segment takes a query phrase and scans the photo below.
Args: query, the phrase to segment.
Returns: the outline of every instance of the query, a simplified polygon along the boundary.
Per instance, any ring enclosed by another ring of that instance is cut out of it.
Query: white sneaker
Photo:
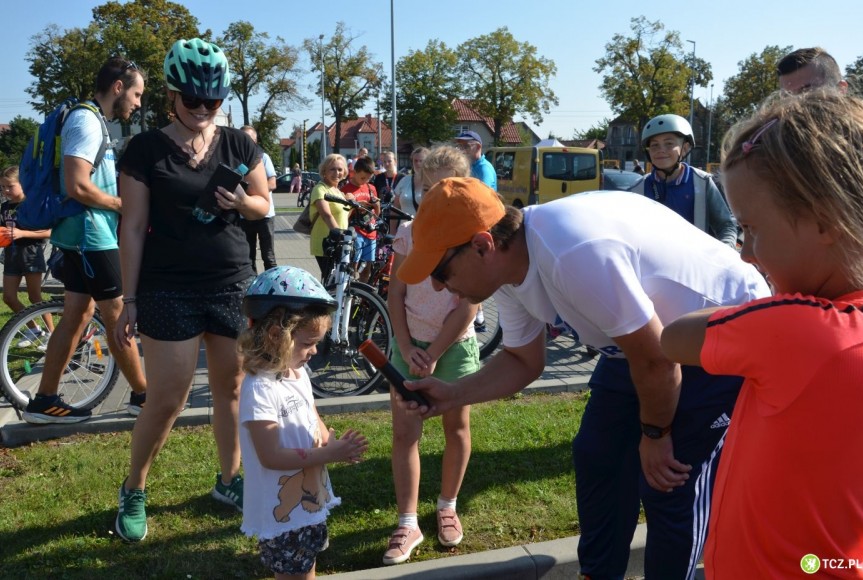
[[[17,343],[17,348],[26,348],[32,346],[36,342],[42,342],[40,339],[47,336],[47,332],[46,332],[40,328],[35,329],[27,328],[22,334],[23,339]]]

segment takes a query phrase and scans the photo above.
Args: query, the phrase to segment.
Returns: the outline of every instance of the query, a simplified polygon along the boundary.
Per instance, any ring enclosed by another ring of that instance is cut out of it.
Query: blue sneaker
[[[24,421],[33,424],[68,424],[82,422],[92,417],[92,411],[75,408],[65,403],[59,395],[37,395],[29,401],[22,415]]]

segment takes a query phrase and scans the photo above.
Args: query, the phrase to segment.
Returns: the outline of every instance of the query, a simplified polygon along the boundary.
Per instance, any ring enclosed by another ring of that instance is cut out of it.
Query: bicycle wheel
[[[499,322],[497,306],[493,296],[482,302],[482,308],[484,316],[484,325],[480,328],[476,328],[476,336],[479,348],[479,353],[480,359],[484,359],[494,351],[502,340],[502,329]]]
[[[381,373],[370,364],[358,351],[359,344],[370,338],[389,357],[391,351],[392,327],[386,305],[369,285],[352,281],[347,290],[352,299],[351,309],[348,315],[348,341],[343,344],[335,344],[329,332],[318,346],[317,353],[308,363],[314,396],[321,398],[326,398],[361,395],[373,391],[384,379]],[[331,295],[335,296],[335,287],[331,286],[327,288]]]
[[[63,300],[53,300],[35,304],[17,313],[0,330],[0,387],[11,404],[19,410],[24,410],[30,399],[37,392],[42,373],[48,336],[34,336],[34,329],[45,330],[45,317],[50,314],[56,329],[63,315]],[[111,391],[118,379],[119,369],[109,350],[106,335],[106,329],[97,310],[79,340],[71,359],[64,369],[60,379],[58,393],[63,396],[66,403],[81,409],[91,409],[104,400]]]

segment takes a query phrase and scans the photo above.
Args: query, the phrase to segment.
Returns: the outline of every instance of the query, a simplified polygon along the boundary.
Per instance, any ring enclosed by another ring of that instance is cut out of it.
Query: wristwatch
[[[671,425],[664,428],[653,425],[642,423],[641,426],[642,433],[647,437],[653,439],[660,439],[671,432]]]

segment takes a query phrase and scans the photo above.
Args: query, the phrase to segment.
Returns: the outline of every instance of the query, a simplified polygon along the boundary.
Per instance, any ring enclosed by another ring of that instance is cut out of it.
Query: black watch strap
[[[647,437],[653,439],[660,439],[671,432],[671,425],[663,428],[645,423],[641,424],[642,433]]]

